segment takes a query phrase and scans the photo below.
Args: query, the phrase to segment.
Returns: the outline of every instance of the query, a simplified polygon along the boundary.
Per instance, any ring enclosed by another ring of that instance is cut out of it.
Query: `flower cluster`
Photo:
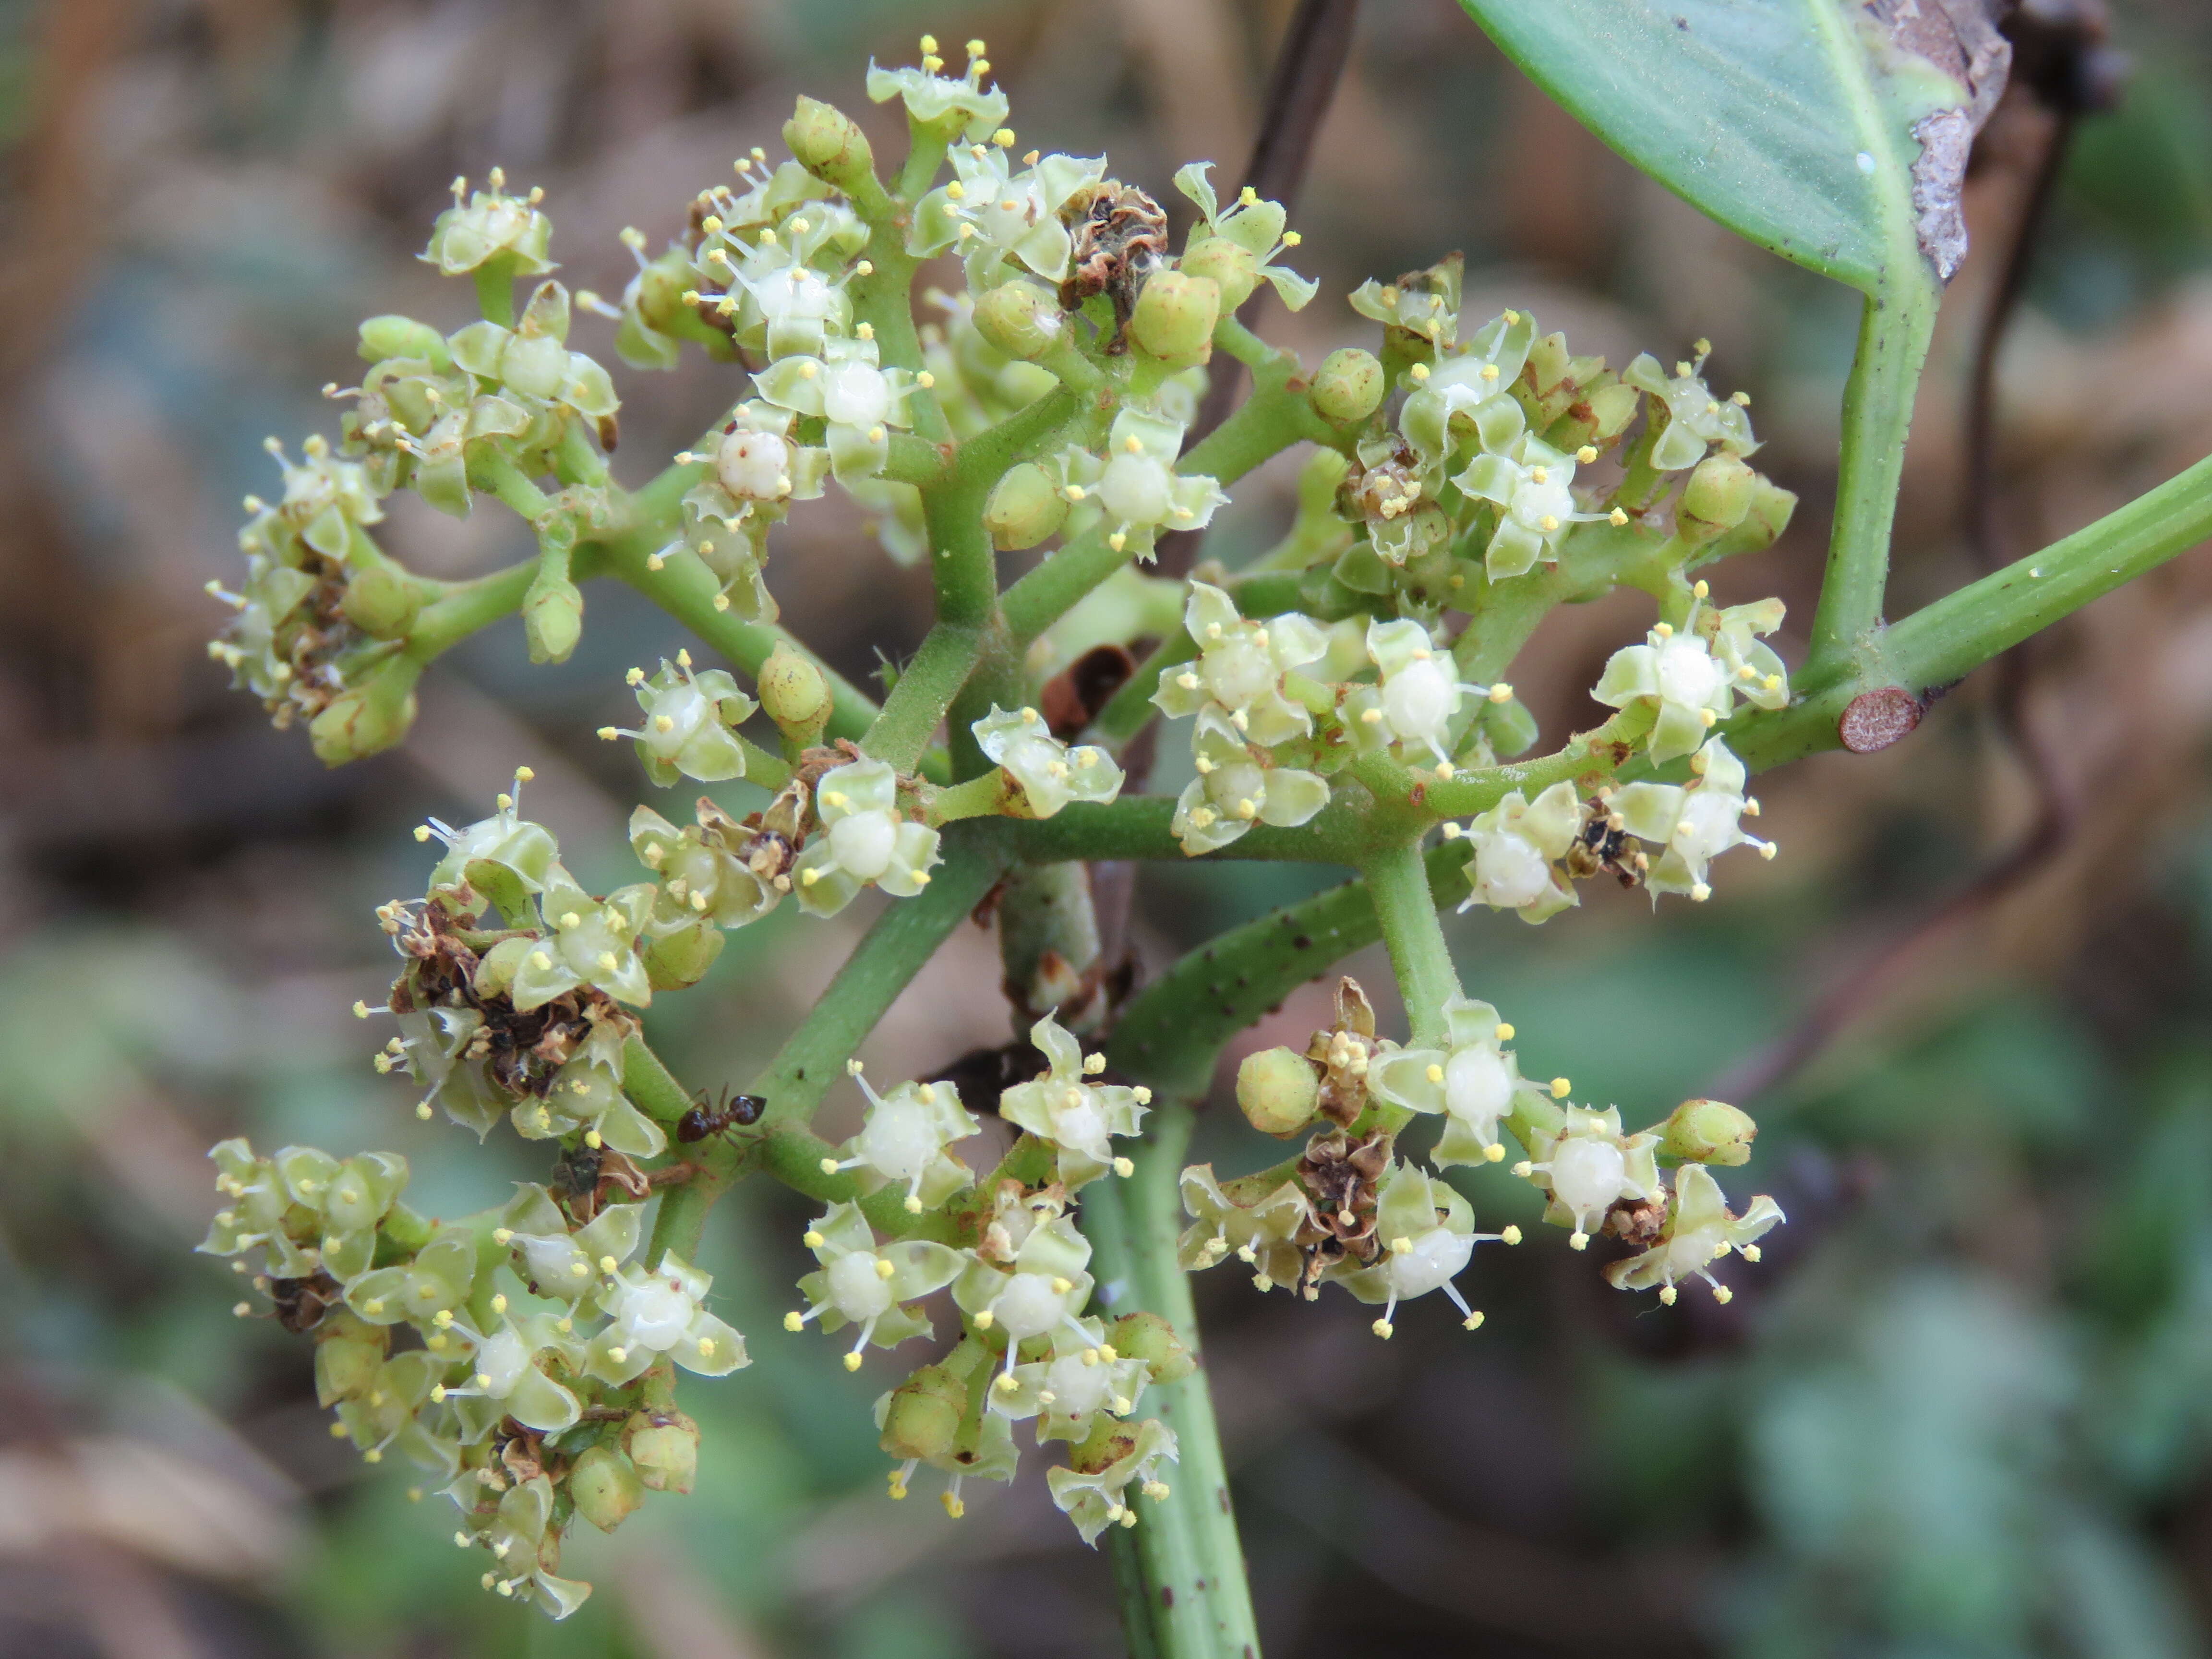
[[[718,1377],[748,1364],[743,1336],[705,1309],[709,1279],[666,1252],[650,1271],[637,1259],[643,1206],[598,1203],[596,1178],[552,1189],[526,1183],[503,1209],[440,1225],[400,1202],[409,1168],[396,1153],[368,1153],[343,1161],[307,1146],[258,1158],[242,1139],[214,1148],[222,1202],[200,1250],[228,1258],[258,1295],[236,1305],[241,1318],[262,1310],[292,1332],[313,1336],[318,1398],[335,1413],[331,1429],[374,1464],[393,1451],[439,1480],[461,1514],[455,1542],[488,1555],[483,1587],[564,1618],[589,1595],[589,1584],[560,1576],[562,1534],[573,1516],[610,1531],[641,1504],[646,1489],[690,1491],[696,1463],[696,1427],[665,1404],[671,1365]]]

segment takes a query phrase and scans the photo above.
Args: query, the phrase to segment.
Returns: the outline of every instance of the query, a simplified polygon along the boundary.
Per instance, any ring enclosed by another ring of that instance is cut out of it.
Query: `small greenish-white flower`
[[[1381,1182],[1376,1213],[1376,1236],[1384,1243],[1384,1251],[1372,1265],[1334,1274],[1359,1301],[1384,1304],[1384,1312],[1371,1327],[1376,1335],[1388,1339],[1394,1332],[1393,1318],[1398,1300],[1415,1297],[1441,1289],[1461,1313],[1465,1328],[1477,1328],[1483,1316],[1471,1310],[1452,1279],[1468,1266],[1478,1241],[1519,1242],[1517,1228],[1498,1234],[1476,1234],[1470,1204],[1455,1189],[1411,1164],[1398,1164]]]
[[[871,60],[866,82],[868,98],[878,104],[901,98],[913,123],[927,127],[955,123],[957,135],[970,143],[990,138],[1005,124],[1010,106],[1006,93],[995,88],[986,88],[982,83],[991,66],[979,51],[970,51],[966,73],[958,79],[940,75],[944,62],[937,54],[933,37],[924,36],[921,66],[883,70]]]
[[[801,906],[815,915],[832,915],[842,909],[863,886],[872,884],[897,896],[915,896],[928,884],[931,866],[939,861],[938,830],[904,817],[896,804],[897,774],[885,763],[868,758],[836,768],[823,775],[815,789],[815,812],[823,832],[809,842],[795,868],[797,892]]]
[[[558,1328],[560,1320],[547,1314],[504,1317],[497,1328],[477,1342],[466,1363],[465,1381],[455,1385],[441,1385],[432,1390],[433,1401],[479,1401],[483,1404],[458,1407],[470,1430],[488,1434],[503,1416],[548,1435],[564,1431],[580,1420],[581,1404],[570,1389],[553,1380],[545,1369],[545,1356],[551,1355],[572,1370],[582,1364],[582,1345]]]
[[[495,797],[494,815],[456,830],[434,817],[413,831],[418,843],[438,840],[447,849],[429,875],[427,890],[431,896],[465,884],[498,904],[512,921],[521,921],[527,908],[527,896],[539,892],[557,866],[558,845],[550,830],[519,815],[520,787],[533,775],[527,768],[518,769],[514,793],[502,792]]]
[[[1367,1074],[1369,1090],[1393,1105],[1425,1114],[1443,1113],[1448,1122],[1431,1158],[1439,1167],[1498,1161],[1504,1155],[1498,1128],[1520,1094],[1545,1092],[1546,1086],[1521,1077],[1515,1056],[1503,1047],[1515,1033],[1489,1003],[1455,994],[1443,1006],[1445,1038],[1442,1048],[1390,1048],[1370,1061]]]
[[[1210,703],[1218,705],[1239,737],[1267,748],[1311,732],[1313,719],[1304,705],[1285,693],[1284,675],[1322,659],[1328,650],[1328,635],[1320,624],[1298,613],[1286,613],[1265,623],[1243,618],[1228,592],[1209,584],[1193,580],[1185,609],[1185,626],[1200,649],[1196,662],[1164,670],[1152,702],[1171,718],[1194,714]]]
[[[1451,726],[1468,692],[1488,696],[1488,689],[1460,684],[1455,676],[1456,663],[1449,649],[1437,645],[1419,621],[1403,619],[1389,622],[1370,620],[1366,632],[1367,653],[1380,675],[1376,687],[1358,689],[1346,698],[1343,710],[1358,741],[1397,746],[1401,751],[1424,751],[1435,758],[1440,775],[1449,776],[1453,770],[1448,746]]]
[[[1503,454],[1511,450],[1526,432],[1526,415],[1511,392],[1535,339],[1535,320],[1527,313],[1509,310],[1480,328],[1463,349],[1433,365],[1417,364],[1412,371],[1413,388],[1400,416],[1400,428],[1426,468],[1440,466],[1460,444],[1462,434],[1471,434],[1486,453]]]
[[[966,1445],[964,1437],[927,1457],[908,1457],[890,1474],[888,1496],[898,1501],[908,1496],[908,1482],[924,1461],[948,1474],[948,1486],[939,1498],[948,1516],[957,1520],[965,1514],[962,1492],[965,1479],[976,1478],[1009,1483],[1015,1479],[1019,1456],[1012,1437],[1012,1423],[1006,1417],[985,1410],[975,1428],[975,1444]],[[884,1428],[899,1391],[891,1389],[877,1399],[874,1418],[879,1431]]]
[[[1546,1219],[1571,1226],[1571,1247],[1582,1250],[1615,1204],[1625,1200],[1651,1200],[1662,1188],[1656,1158],[1658,1136],[1649,1132],[1624,1135],[1617,1106],[1599,1109],[1568,1105],[1557,1131],[1539,1131],[1529,1158],[1515,1166],[1515,1174],[1535,1180],[1551,1196]]]
[[[1115,552],[1133,549],[1138,559],[1149,559],[1158,534],[1164,530],[1202,530],[1228,498],[1215,478],[1180,474],[1176,469],[1187,423],[1178,418],[1125,406],[1115,417],[1103,457],[1077,447],[1063,452],[1058,463],[1065,491],[1073,503],[1065,528],[1069,538],[1108,526],[1108,544]]]
[[[630,843],[638,858],[661,879],[647,933],[659,938],[703,921],[728,929],[745,926],[769,912],[782,896],[747,864],[726,839],[702,823],[678,828],[642,805],[634,811],[629,826]]]
[[[658,672],[648,678],[641,669],[631,669],[628,678],[645,717],[641,728],[633,731],[611,726],[600,728],[601,738],[633,738],[648,778],[664,788],[687,776],[699,781],[718,781],[744,775],[745,750],[735,730],[757,707],[725,670],[695,672],[688,650],[680,650],[674,665],[664,659]]]
[[[1057,283],[1067,274],[1073,240],[1061,213],[1071,199],[1103,177],[1105,158],[1081,159],[1059,154],[1045,155],[1014,172],[1005,145],[975,142],[954,147],[948,155],[955,178],[931,191],[916,204],[908,238],[908,252],[927,258],[953,248],[968,262],[971,290],[979,292],[994,283],[1004,261],[1014,261],[1038,276]]]
[[[482,1140],[515,1102],[492,1076],[477,1041],[486,1022],[476,1008],[439,1006],[410,1009],[398,1015],[399,1062],[426,1091],[416,1108],[417,1115],[427,1118],[434,1108],[442,1109],[452,1121],[476,1131]]]
[[[449,1476],[458,1465],[460,1447],[455,1435],[434,1428],[424,1419],[438,1415],[424,1410],[444,1362],[430,1352],[420,1349],[394,1356],[379,1367],[368,1387],[337,1402],[337,1426],[362,1454],[364,1462],[380,1462],[387,1451],[396,1451],[417,1467]]]
[[[1650,354],[1639,354],[1622,373],[1621,380],[1644,392],[1668,409],[1668,419],[1650,453],[1651,465],[1666,471],[1690,468],[1704,459],[1711,445],[1737,457],[1751,455],[1759,447],[1753,437],[1747,408],[1748,398],[1740,392],[1726,401],[1714,398],[1700,375],[1707,346],[1701,341],[1696,362],[1677,362],[1671,378]]]
[[[836,1203],[808,1230],[804,1241],[822,1267],[798,1281],[809,1307],[785,1316],[785,1328],[794,1331],[817,1319],[825,1333],[834,1333],[849,1323],[859,1328],[857,1339],[844,1360],[847,1370],[858,1370],[867,1346],[892,1347],[915,1336],[928,1337],[933,1329],[928,1317],[908,1304],[953,1282],[969,1261],[963,1253],[933,1242],[912,1240],[878,1244],[873,1230],[856,1203]]]
[[[556,1576],[560,1556],[560,1529],[554,1522],[554,1495],[551,1480],[543,1474],[513,1484],[500,1496],[495,1512],[479,1518],[475,1540],[490,1551],[497,1564],[483,1576],[483,1587],[506,1597],[532,1601],[556,1620],[563,1620],[578,1608],[592,1592],[590,1583]],[[471,1477],[454,1495],[466,1508],[483,1489]]]
[[[1577,459],[1524,433],[1503,452],[1484,451],[1454,481],[1464,493],[1490,501],[1498,507],[1498,526],[1486,550],[1486,572],[1492,580],[1524,574],[1540,560],[1553,560],[1573,523],[1606,519],[1607,514],[1579,512],[1570,488]]]
[[[1712,1287],[1716,1301],[1729,1302],[1732,1293],[1711,1276],[1710,1263],[1734,1250],[1754,1263],[1759,1258],[1758,1239],[1786,1218],[1771,1196],[1756,1196],[1741,1217],[1730,1215],[1718,1184],[1703,1164],[1686,1164],[1674,1172],[1672,1200],[1660,1239],[1651,1249],[1605,1267],[1607,1279],[1617,1288],[1632,1291],[1658,1288],[1661,1302],[1670,1305],[1675,1299],[1677,1281],[1695,1275]]]
[[[823,419],[832,470],[840,480],[872,477],[882,471],[888,458],[890,431],[912,423],[907,402],[920,385],[904,368],[882,368],[873,338],[829,341],[819,356],[794,354],[781,357],[754,377],[759,398],[781,408]]]
[[[985,755],[1000,767],[1019,786],[1030,817],[1048,818],[1072,801],[1104,805],[1117,798],[1124,781],[1123,772],[1107,750],[1094,745],[1069,746],[1053,736],[1037,710],[1028,707],[1010,714],[994,705],[989,715],[973,723],[971,729]]]
[[[1729,672],[1702,636],[1689,629],[1679,632],[1662,620],[1649,632],[1645,644],[1623,647],[1613,654],[1591,695],[1598,702],[1620,708],[1642,700],[1656,706],[1656,717],[1649,738],[1649,752],[1656,763],[1693,753],[1705,741],[1711,728],[1733,711],[1735,691]]]
[[[347,1304],[353,1312],[371,1323],[387,1325],[405,1322],[424,1326],[464,1305],[478,1268],[476,1237],[465,1228],[447,1227],[440,1229],[408,1262],[372,1270],[355,1279],[346,1289]]]
[[[1134,1525],[1135,1515],[1126,1499],[1130,1486],[1158,1499],[1169,1496],[1169,1487],[1159,1477],[1160,1467],[1177,1462],[1177,1443],[1173,1431],[1158,1419],[1147,1419],[1128,1432],[1117,1432],[1098,1456],[1082,1460],[1096,1468],[1060,1467],[1047,1471],[1047,1484],[1055,1506],[1068,1515],[1086,1543],[1092,1544],[1109,1524]]]
[[[953,1282],[953,1298],[977,1330],[1000,1332],[1007,1342],[1005,1371],[1011,1372],[1023,1342],[1058,1333],[1081,1334],[1077,1317],[1091,1298],[1094,1281],[1087,1270],[1091,1245],[1076,1229],[1073,1219],[1063,1214],[1035,1221],[1004,1268],[978,1254]]]
[[[702,294],[748,344],[757,341],[773,362],[798,354],[821,356],[838,343],[849,343],[853,335],[852,306],[843,275],[825,273],[809,257],[823,252],[819,234],[829,228],[814,209],[790,223],[817,234],[786,237],[769,228],[760,229],[755,246],[732,241],[706,247],[700,262],[729,284],[720,297]]]
[[[1738,695],[1759,708],[1772,710],[1788,706],[1790,696],[1786,669],[1777,653],[1758,636],[1772,634],[1781,624],[1787,609],[1782,600],[1773,598],[1746,605],[1717,609],[1698,605],[1692,610],[1690,628],[1705,639]],[[1704,600],[1705,584],[1697,584],[1696,599]]]
[[[1307,823],[1328,803],[1328,782],[1316,772],[1273,765],[1265,750],[1248,741],[1218,706],[1207,705],[1199,708],[1192,738],[1197,776],[1179,795],[1170,828],[1188,856],[1198,856],[1232,843],[1258,822],[1286,829]]]
[[[1046,1075],[1005,1091],[1000,1102],[1000,1117],[1054,1146],[1058,1152],[1057,1180],[1070,1193],[1109,1172],[1129,1174],[1130,1161],[1113,1153],[1111,1136],[1135,1134],[1150,1098],[1148,1089],[1091,1084],[1088,1079],[1104,1069],[1103,1054],[1085,1057],[1080,1043],[1048,1013],[1030,1027],[1030,1040],[1048,1061]]]
[[[1493,807],[1477,816],[1462,833],[1454,825],[1445,826],[1448,838],[1463,833],[1474,849],[1466,867],[1472,891],[1460,907],[1462,911],[1479,902],[1495,908],[1516,910],[1529,923],[1540,922],[1561,909],[1578,903],[1578,896],[1558,865],[1581,833],[1585,815],[1572,783],[1561,781],[1541,792],[1532,804],[1517,790],[1510,792]]]
[[[1179,1177],[1182,1202],[1194,1223],[1178,1241],[1178,1261],[1186,1272],[1212,1267],[1233,1252],[1239,1261],[1255,1268],[1255,1285],[1264,1291],[1276,1285],[1296,1285],[1304,1263],[1296,1237],[1311,1218],[1311,1205],[1296,1182],[1285,1180],[1262,1192],[1247,1195],[1243,1182],[1233,1183],[1238,1190],[1233,1194],[1219,1184],[1210,1164],[1188,1166]]]
[[[510,1121],[519,1135],[526,1139],[548,1139],[580,1133],[593,1150],[602,1146],[635,1158],[655,1158],[667,1147],[665,1131],[630,1103],[621,1086],[624,1033],[611,1021],[597,1022],[538,1095],[526,1095],[514,1103]],[[479,973],[480,995],[496,982],[496,973]],[[529,940],[514,940],[507,948],[519,955],[532,948]],[[512,963],[487,957],[487,969],[502,969]]]
[[[1462,289],[1463,259],[1455,253],[1432,268],[1389,283],[1370,278],[1350,294],[1347,301],[1356,313],[1384,325],[1419,335],[1439,354],[1456,344]]]
[[[1079,1443],[1090,1437],[1102,1417],[1125,1418],[1133,1410],[1149,1379],[1149,1368],[1143,1358],[1115,1355],[1101,1320],[1083,1318],[1052,1334],[1049,1357],[1015,1365],[989,1391],[988,1409],[1014,1420],[1041,1418],[1036,1437],[1040,1443],[1054,1439]]]
[[[518,1183],[516,1194],[501,1212],[501,1224],[491,1234],[494,1243],[514,1252],[519,1270],[535,1294],[574,1304],[589,1295],[635,1250],[641,1234],[641,1204],[609,1204],[584,1226],[574,1231],[544,1187],[535,1183]]]
[[[951,1144],[980,1132],[981,1121],[963,1108],[956,1085],[949,1082],[903,1082],[880,1097],[865,1076],[860,1060],[853,1060],[846,1066],[868,1099],[869,1108],[862,1129],[839,1149],[843,1157],[823,1159],[824,1173],[860,1169],[863,1188],[872,1192],[886,1184],[906,1186],[905,1207],[910,1214],[939,1206],[974,1181],[973,1172],[948,1150]]]
[[[616,415],[620,403],[606,369],[588,356],[566,348],[571,317],[568,293],[562,284],[550,281],[538,287],[514,329],[486,320],[469,325],[450,337],[447,349],[453,363],[522,403],[523,407],[562,407],[593,421]]]
[[[630,884],[600,899],[590,896],[556,863],[536,899],[542,930],[537,940],[507,939],[485,959],[512,973],[507,989],[517,1011],[528,1012],[583,986],[592,985],[621,1001],[641,1007],[651,1002],[651,987],[639,950],[642,930],[653,910],[656,888],[650,883]]]
[[[1740,817],[1757,812],[1757,803],[1745,796],[1747,775],[1742,763],[1720,738],[1711,738],[1690,760],[1696,776],[1685,787],[1640,781],[1626,786],[1613,796],[1611,805],[1628,832],[1662,850],[1644,878],[1654,893],[1681,893],[1699,902],[1710,896],[1709,866],[1711,859],[1736,846],[1751,846],[1770,860],[1777,853],[1775,844],[1750,836],[1741,829]]]
[[[504,173],[495,167],[487,179],[490,189],[468,193],[465,179],[453,180],[454,205],[440,214],[422,258],[448,275],[466,274],[501,256],[511,260],[515,275],[538,275],[555,268],[548,255],[551,222],[538,208],[543,191],[534,189],[520,198],[506,193]]]
[[[687,1265],[672,1252],[664,1252],[658,1267],[648,1273],[639,1263],[621,1267],[600,1283],[596,1301],[609,1322],[590,1342],[589,1373],[617,1387],[635,1379],[664,1355],[684,1368],[703,1376],[721,1376],[750,1363],[742,1335],[704,1307],[711,1277]]]
[[[1246,185],[1225,213],[1221,209],[1209,175],[1211,162],[1186,164],[1175,176],[1175,185],[1198,207],[1205,228],[1202,236],[1194,229],[1183,260],[1185,268],[1199,270],[1221,283],[1224,312],[1240,307],[1260,279],[1268,281],[1287,309],[1300,311],[1316,294],[1319,284],[1274,260],[1285,249],[1299,246],[1300,237],[1285,230],[1286,212],[1279,204],[1261,198],[1255,189]],[[1210,239],[1225,246],[1209,249],[1204,244]]]

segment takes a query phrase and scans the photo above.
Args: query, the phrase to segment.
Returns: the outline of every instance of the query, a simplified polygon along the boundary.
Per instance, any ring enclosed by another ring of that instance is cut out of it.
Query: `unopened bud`
[[[1262,1132],[1282,1139],[1293,1135],[1310,1121],[1318,1108],[1319,1080],[1313,1064],[1296,1050],[1279,1046],[1247,1055],[1239,1066],[1237,1085],[1237,1103],[1249,1122]]]
[[[1222,236],[1205,236],[1193,241],[1178,264],[1184,274],[1212,281],[1219,290],[1219,305],[1224,313],[1234,313],[1250,295],[1259,282],[1259,263],[1252,251],[1238,242]]]
[[[819,742],[831,715],[832,696],[826,678],[820,669],[805,655],[780,643],[763,664],[758,674],[757,689],[761,706],[787,739],[802,749]]]
[[[1132,318],[1129,331],[1137,345],[1152,356],[1171,363],[1201,363],[1210,356],[1212,333],[1222,307],[1222,289],[1213,279],[1180,270],[1158,271],[1145,283]]]
[[[646,940],[641,957],[653,990],[675,990],[688,988],[702,980],[722,951],[726,936],[720,927],[703,922]]]
[[[367,1392],[386,1360],[390,1336],[386,1328],[371,1325],[348,1314],[332,1314],[319,1333],[315,1352],[315,1376],[319,1404],[326,1407]]]
[[[646,1487],[639,1470],[620,1452],[603,1443],[586,1449],[572,1467],[567,1484],[578,1514],[604,1532],[611,1532],[643,1504]]]
[[[1376,356],[1359,348],[1345,348],[1333,352],[1322,362],[1310,384],[1310,396],[1316,409],[1328,420],[1348,423],[1364,420],[1379,405],[1387,386],[1383,371]]]
[[[583,597],[575,584],[564,576],[541,570],[526,593],[521,610],[532,660],[539,664],[563,662],[572,653],[580,637],[584,605]]]
[[[1758,1127],[1749,1115],[1731,1104],[1703,1098],[1683,1101],[1662,1126],[1661,1153],[1682,1161],[1734,1167],[1748,1161]]]
[[[783,138],[793,155],[807,171],[842,190],[852,191],[872,173],[872,153],[865,134],[847,115],[830,104],[802,94],[798,99],[793,116],[783,125]]]
[[[1121,1356],[1144,1360],[1152,1382],[1164,1384],[1179,1382],[1191,1374],[1196,1366],[1194,1358],[1177,1336],[1172,1325],[1163,1316],[1140,1310],[1121,1316],[1108,1328],[1109,1343]]]
[[[1026,461],[1010,469],[993,489],[984,508],[984,522],[995,546],[1001,550],[1019,550],[1035,546],[1059,531],[1067,514],[1068,501],[1052,477],[1041,465]]]
[[[1051,346],[1061,333],[1062,314],[1055,297],[1036,284],[1018,280],[1003,283],[985,292],[975,303],[973,319],[977,332],[991,345],[1015,359],[1032,360]]]
[[[450,362],[446,339],[432,326],[398,314],[387,314],[369,318],[360,325],[358,353],[364,361],[374,363],[394,358],[428,360],[434,368],[442,371]]]
[[[1588,443],[1606,448],[1627,428],[1638,412],[1639,395],[1636,387],[1620,382],[1612,381],[1588,391],[1544,433],[1545,441],[1553,447],[1571,452]]]
[[[623,1431],[623,1446],[639,1479],[647,1489],[688,1493],[693,1489],[696,1470],[699,1433],[695,1421],[680,1413],[666,1414],[639,1413],[629,1419]]]
[[[412,626],[421,607],[422,597],[418,586],[397,567],[380,561],[374,563],[360,562],[351,567],[341,606],[347,618],[365,633],[380,639],[402,639]]]
[[[421,662],[397,655],[374,667],[358,684],[343,691],[315,716],[309,727],[311,743],[317,757],[328,766],[336,766],[387,750],[405,737],[416,714],[416,683],[422,671]]]
[[[894,1459],[933,1461],[951,1454],[969,1406],[969,1384],[942,1366],[930,1365],[915,1370],[890,1396],[884,1413],[880,1441],[881,1449]]]
[[[1509,691],[1504,700],[1486,699],[1478,715],[1479,722],[1496,756],[1504,760],[1523,753],[1534,746],[1540,734],[1538,724],[1524,703]]]
[[[1795,494],[1761,475],[1756,475],[1749,507],[1742,520],[1716,542],[1715,552],[1725,556],[1762,550],[1774,544],[1787,528],[1798,500]]]
[[[1750,510],[1759,475],[1739,457],[1723,453],[1709,456],[1693,469],[1685,487],[1677,515],[1678,533],[1684,540],[1702,545],[1741,524]]]

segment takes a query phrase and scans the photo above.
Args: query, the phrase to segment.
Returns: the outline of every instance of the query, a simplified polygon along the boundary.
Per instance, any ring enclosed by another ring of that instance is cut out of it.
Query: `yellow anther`
[[[1599,452],[1595,447],[1585,444],[1576,451],[1576,458],[1578,463],[1587,465],[1593,463],[1598,459]]]
[[[1565,1098],[1571,1091],[1571,1080],[1565,1077],[1554,1077],[1550,1085],[1551,1092],[1555,1098]]]
[[[875,1271],[878,1278],[888,1280],[896,1274],[896,1267],[891,1261],[879,1257],[875,1263]]]
[[[1377,1318],[1372,1324],[1370,1328],[1376,1336],[1383,1340],[1389,1340],[1393,1335],[1395,1328],[1389,1320]]]
[[[1418,383],[1426,381],[1431,376],[1431,371],[1426,363],[1417,362],[1411,366],[1409,372],[1410,377]]]

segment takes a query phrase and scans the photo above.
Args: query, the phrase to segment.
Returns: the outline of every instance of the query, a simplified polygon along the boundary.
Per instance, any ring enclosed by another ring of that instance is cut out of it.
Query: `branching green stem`
[[[1388,945],[1415,1045],[1434,1046],[1444,1040],[1443,1011],[1446,1001],[1462,991],[1431,893],[1427,870],[1418,842],[1404,842],[1377,854],[1367,861],[1363,871],[1382,937]]]

